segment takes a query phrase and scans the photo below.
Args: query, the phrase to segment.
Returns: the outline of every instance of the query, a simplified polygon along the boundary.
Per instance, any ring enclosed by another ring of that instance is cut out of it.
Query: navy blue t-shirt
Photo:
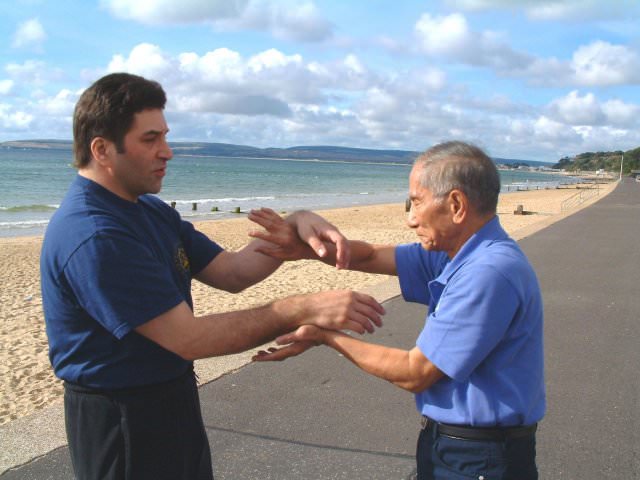
[[[127,201],[92,181],[77,175],[60,207],[51,218],[44,239],[41,257],[41,285],[50,359],[56,375],[62,379],[88,387],[114,389],[154,384],[176,378],[191,367],[191,363],[137,333],[134,329],[185,301],[192,308],[191,279],[222,251],[221,247],[193,228],[191,224],[182,220],[177,212],[155,196],[143,195],[136,203]]]

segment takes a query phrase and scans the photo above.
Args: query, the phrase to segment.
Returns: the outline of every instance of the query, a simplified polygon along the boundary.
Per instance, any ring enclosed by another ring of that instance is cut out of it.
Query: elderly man
[[[499,174],[492,160],[479,148],[462,142],[447,142],[433,147],[417,158],[409,177],[410,209],[408,224],[417,234],[420,243],[395,246],[377,245],[350,240],[351,258],[350,269],[398,276],[405,300],[429,305],[425,326],[412,349],[407,351],[369,343],[340,332],[309,325],[277,338],[281,348],[261,352],[254,358],[259,361],[280,360],[300,353],[314,345],[323,344],[335,349],[360,368],[413,393],[423,421],[416,454],[419,479],[497,478],[526,480],[538,478],[535,460],[535,426],[545,413],[545,391],[543,373],[543,309],[540,290],[535,273],[522,251],[500,226],[496,211],[500,185]],[[307,243],[317,241],[310,232],[295,232],[295,228],[269,210],[253,212],[251,218],[268,230],[252,234],[274,244],[262,251],[280,259],[315,258]],[[332,262],[335,249],[328,243],[322,260]]]

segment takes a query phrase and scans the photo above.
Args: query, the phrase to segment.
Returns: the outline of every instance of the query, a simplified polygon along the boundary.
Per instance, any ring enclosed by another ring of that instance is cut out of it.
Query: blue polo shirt
[[[446,375],[428,389],[416,395],[416,404],[420,413],[442,423],[478,426],[504,426],[527,425],[540,421],[545,411],[545,391],[543,369],[543,307],[539,285],[534,271],[516,242],[510,239],[495,216],[469,239],[451,261],[444,252],[429,252],[419,244],[401,245],[396,248],[395,256],[402,293],[405,300],[430,305],[426,323],[416,342],[422,353]]]
[[[184,300],[192,309],[191,279],[223,249],[196,230],[190,223],[182,221],[178,213],[155,196],[142,195],[136,203],[124,200],[98,184],[78,175],[47,227],[41,254],[41,285],[50,359],[56,375],[61,379],[88,387],[107,389],[119,389],[155,384],[174,379],[191,367],[191,363],[137,333],[135,328],[176,306]]]

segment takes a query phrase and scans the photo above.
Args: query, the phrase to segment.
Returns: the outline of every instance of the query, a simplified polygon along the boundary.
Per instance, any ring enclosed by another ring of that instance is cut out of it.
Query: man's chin
[[[433,250],[433,244],[424,240],[421,239],[420,242],[422,247],[426,250]]]

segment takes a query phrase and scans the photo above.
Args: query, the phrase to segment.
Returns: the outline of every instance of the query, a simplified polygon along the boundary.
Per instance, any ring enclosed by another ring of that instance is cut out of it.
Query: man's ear
[[[465,219],[468,213],[469,209],[469,204],[467,196],[461,190],[455,189],[449,192],[448,199],[449,207],[452,218],[453,223],[459,224]]]
[[[91,142],[90,147],[91,153],[94,160],[99,164],[104,166],[108,166],[110,159],[111,148],[113,148],[112,143],[103,137],[94,137]]]

